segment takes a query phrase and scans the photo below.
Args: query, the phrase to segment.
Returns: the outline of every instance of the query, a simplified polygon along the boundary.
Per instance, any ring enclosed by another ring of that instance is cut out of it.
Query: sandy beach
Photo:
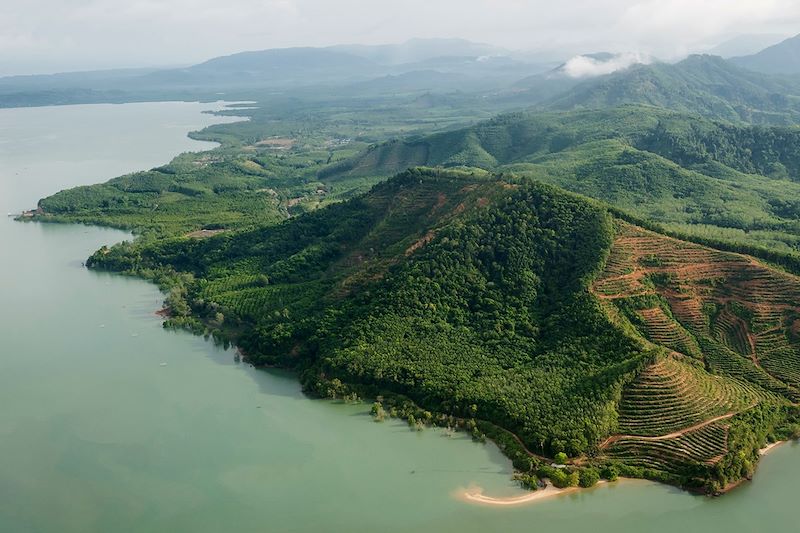
[[[547,486],[543,489],[541,489],[520,495],[505,497],[495,497],[484,494],[482,488],[478,486],[472,486],[468,488],[458,490],[453,494],[456,498],[470,503],[494,506],[517,506],[572,493],[582,490],[580,487],[570,487],[561,489],[554,486],[547,480]],[[766,446],[759,451],[760,455],[764,456],[780,445],[789,441],[777,441]],[[600,480],[596,486],[608,483],[608,481]]]
[[[557,488],[548,481],[546,488],[541,489],[517,496],[503,497],[494,497],[483,494],[482,488],[476,486],[457,491],[456,497],[466,502],[495,506],[513,506],[526,504],[541,500],[577,492],[584,489],[580,487]],[[595,487],[609,482],[604,480],[600,480]]]
[[[759,452],[761,456],[764,456],[778,446],[789,441],[779,441],[772,443],[761,449]]]

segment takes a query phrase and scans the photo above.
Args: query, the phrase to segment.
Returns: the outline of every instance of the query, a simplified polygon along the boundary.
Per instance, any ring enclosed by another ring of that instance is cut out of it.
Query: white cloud
[[[635,64],[648,64],[652,61],[649,56],[638,53],[624,53],[615,55],[609,59],[604,60],[582,55],[575,56],[567,61],[562,68],[563,72],[570,77],[575,78],[593,77],[608,74],[628,68]]]

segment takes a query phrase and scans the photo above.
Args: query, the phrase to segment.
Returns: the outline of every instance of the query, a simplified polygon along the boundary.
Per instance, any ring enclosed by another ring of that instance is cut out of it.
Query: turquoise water
[[[234,354],[192,335],[164,331],[156,314],[162,297],[153,286],[139,280],[87,271],[80,263],[99,246],[129,237],[123,232],[80,226],[19,223],[5,217],[0,220],[0,503],[0,532],[165,531],[219,532],[262,531],[522,531],[553,527],[561,531],[625,532],[798,530],[793,508],[795,483],[800,477],[800,447],[780,446],[764,460],[753,482],[718,500],[699,497],[649,482],[627,481],[514,508],[493,508],[466,503],[453,496],[460,488],[478,484],[490,495],[520,495],[510,479],[511,467],[493,445],[482,445],[435,431],[411,432],[400,422],[372,423],[367,406],[307,399],[291,374],[256,370],[235,360]],[[222,119],[200,113],[212,105],[163,103],[0,110],[0,214],[32,207],[40,196],[60,189],[162,164],[181,151],[208,147],[185,137],[186,132]]]

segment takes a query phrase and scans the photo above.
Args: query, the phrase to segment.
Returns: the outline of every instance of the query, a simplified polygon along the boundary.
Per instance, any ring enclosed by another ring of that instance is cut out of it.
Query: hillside
[[[493,114],[477,99],[464,96],[427,93],[368,98],[330,95],[321,100],[309,93],[295,96],[274,95],[261,100],[256,107],[246,104],[229,106],[221,113],[243,117],[242,121],[216,125],[190,135],[194,138],[222,143],[220,147],[201,153],[185,153],[159,167],[118,177],[103,183],[61,191],[41,200],[37,217],[43,220],[106,224],[143,233],[178,234],[201,230],[230,230],[274,222],[364,192],[382,177],[319,177],[318,170],[354,156],[372,144],[400,135],[429,133],[484,119]],[[409,79],[397,77],[390,81],[389,87],[399,80],[402,86]],[[413,78],[410,85],[400,89],[414,91]]]
[[[793,206],[800,201],[800,133],[790,128],[769,128],[735,125],[650,107],[628,106],[614,109],[558,113],[520,113],[501,116],[472,127],[410,140],[398,140],[371,147],[357,156],[323,169],[318,176],[328,180],[351,179],[356,176],[387,176],[410,166],[472,166],[499,171],[512,171],[602,200],[686,234],[791,252],[798,251],[800,232]]]
[[[540,104],[570,93],[571,90],[590,79],[602,79],[606,76],[629,68],[634,65],[649,62],[648,58],[642,57],[635,54],[615,54],[602,52],[591,54],[584,54],[576,56],[548,71],[532,75],[514,82],[509,93],[503,94],[501,98],[511,102],[516,102],[522,105]]]
[[[755,406],[780,401],[796,402],[800,396],[799,366],[800,340],[796,333],[800,318],[799,278],[768,268],[746,256],[718,251],[670,238],[618,221],[615,241],[605,268],[592,287],[593,292],[618,316],[651,343],[666,348],[670,355],[651,362],[625,390],[620,406],[620,435],[610,437],[600,446],[603,455],[637,466],[667,472],[681,471],[689,465],[699,463],[716,468],[730,468],[732,459],[727,453],[734,441],[748,440],[741,434],[742,414]],[[742,471],[752,471],[755,456],[738,459]]]
[[[800,74],[800,35],[799,35],[783,41],[751,55],[736,57],[732,58],[730,61],[739,66],[753,71],[771,74]]]
[[[792,294],[800,291],[800,281],[746,258],[671,239],[616,220],[601,206],[542,184],[483,173],[415,169],[374,187],[369,193],[274,226],[202,239],[180,238],[122,244],[94,254],[90,266],[154,277],[169,287],[170,323],[235,341],[254,363],[285,366],[300,370],[306,391],[325,396],[366,395],[382,399],[376,410],[408,418],[410,424],[464,425],[479,438],[482,432],[496,439],[525,476],[557,477],[540,457],[562,452],[578,459],[570,469],[616,472],[715,491],[751,473],[767,434],[786,432],[793,419],[787,404],[797,398],[800,370],[793,320],[800,319]],[[508,437],[507,430],[518,436],[525,447]]]
[[[600,299],[613,303],[645,338],[691,358],[703,360],[709,369],[717,373],[756,383],[764,389],[796,401],[800,398],[800,378],[793,362],[798,351],[796,331],[800,325],[800,290],[797,277],[770,269],[746,256],[718,251],[666,237],[619,221],[615,241],[606,268],[592,287]],[[730,396],[741,401],[749,396],[741,392]]]
[[[544,108],[554,110],[593,109],[611,107],[627,104],[643,104],[702,115],[710,118],[753,123],[782,125],[796,123],[800,114],[800,84],[789,80],[774,78],[746,70],[718,57],[694,55],[676,64],[656,63],[648,65],[636,65],[609,75],[588,80],[541,104]]]

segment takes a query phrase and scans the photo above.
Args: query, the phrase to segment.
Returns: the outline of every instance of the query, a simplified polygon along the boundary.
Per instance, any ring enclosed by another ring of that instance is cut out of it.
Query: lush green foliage
[[[222,143],[221,147],[208,152],[183,154],[161,167],[116,178],[102,184],[70,189],[41,200],[39,206],[44,212],[39,218],[51,221],[80,222],[115,226],[157,236],[182,234],[203,229],[237,230],[270,224],[365,192],[383,177],[373,176],[342,177],[323,170],[354,156],[372,144],[400,135],[430,133],[491,116],[493,107],[482,104],[471,97],[427,98],[418,95],[405,97],[335,97],[323,92],[312,91],[300,98],[293,94],[258,94],[259,106],[232,106],[221,113],[226,115],[248,117],[246,121],[216,125],[190,135],[194,138]]]
[[[324,170],[346,176],[384,175],[407,165],[476,166],[532,177],[601,200],[687,236],[789,252],[800,251],[800,231],[795,206],[800,200],[800,134],[795,128],[769,128],[719,123],[654,108],[625,107],[616,109],[575,112],[563,114],[525,113],[505,115],[469,128],[409,141],[396,141],[379,146]]]
[[[516,432],[530,448],[548,454],[562,450],[574,456],[590,450],[616,426],[615,405],[626,377],[639,363],[638,343],[618,331],[586,290],[586,284],[599,267],[612,239],[611,219],[604,211],[576,197],[531,183],[517,184],[465,174],[412,171],[378,186],[368,195],[303,216],[274,228],[198,240],[180,239],[149,245],[127,245],[95,254],[92,264],[115,269],[168,268],[192,273],[197,281],[188,287],[188,298],[196,313],[210,318],[220,311],[232,330],[242,329],[238,342],[253,361],[304,367],[306,386],[326,388],[329,378],[381,387],[409,396],[423,406],[459,416],[479,416]]]

